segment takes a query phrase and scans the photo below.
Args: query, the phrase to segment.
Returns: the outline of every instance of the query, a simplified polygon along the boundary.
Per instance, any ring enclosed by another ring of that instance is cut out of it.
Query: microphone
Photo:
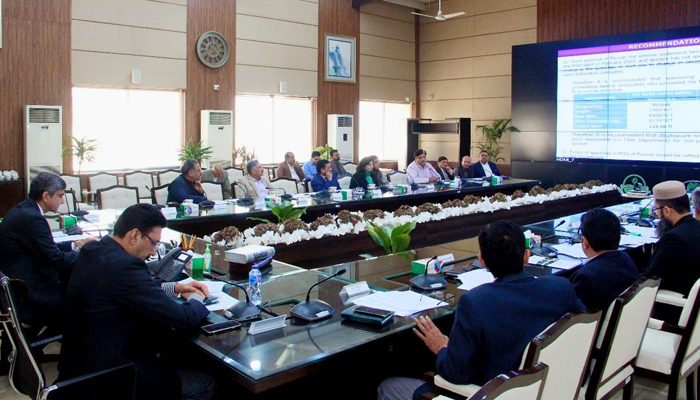
[[[245,187],[237,182],[234,182],[234,184],[241,188],[244,192],[245,197],[238,199],[238,203],[243,204],[250,204],[255,203],[253,199],[249,197],[248,193]]]
[[[408,173],[407,168],[404,168],[404,171],[410,179],[411,186],[411,190],[417,190],[419,186],[415,181],[413,177]]]
[[[303,302],[298,304],[292,308],[290,312],[292,316],[306,321],[313,322],[321,320],[329,317],[333,314],[334,310],[330,305],[323,301],[316,299],[310,301],[310,293],[313,288],[333,278],[343,274],[347,271],[343,268],[330,276],[318,282],[310,287],[307,293],[306,300]]]
[[[428,275],[427,270],[428,272],[429,265],[431,261],[435,261],[439,256],[435,255],[426,262],[425,270],[423,275],[419,275],[411,279],[409,282],[411,286],[419,289],[425,291],[430,291],[442,289],[447,286],[447,281],[439,274],[434,274]]]
[[[220,278],[208,273],[204,273],[203,276],[208,279],[215,280],[235,286],[244,292],[246,297],[245,303],[240,301],[235,305],[225,310],[224,314],[227,318],[239,321],[246,321],[260,318],[260,311],[257,306],[251,303],[247,290],[242,285]]]
[[[565,220],[562,220],[555,226],[544,234],[541,238],[542,241],[544,241],[548,236],[550,234],[555,231],[555,230],[566,222]]]

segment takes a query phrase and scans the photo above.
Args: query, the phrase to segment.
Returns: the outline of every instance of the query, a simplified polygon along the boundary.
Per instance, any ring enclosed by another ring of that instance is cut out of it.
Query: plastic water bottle
[[[257,266],[253,266],[249,274],[249,282],[248,289],[250,300],[254,305],[259,305],[262,303],[261,282],[262,276]]]
[[[206,244],[206,249],[204,255],[204,264],[203,269],[205,273],[211,273],[211,256],[210,245],[212,244]]]

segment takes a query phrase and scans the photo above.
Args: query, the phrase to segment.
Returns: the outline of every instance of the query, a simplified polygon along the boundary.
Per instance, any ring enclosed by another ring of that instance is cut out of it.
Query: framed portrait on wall
[[[351,83],[356,83],[356,38],[334,35],[325,34],[325,81],[331,81]]]

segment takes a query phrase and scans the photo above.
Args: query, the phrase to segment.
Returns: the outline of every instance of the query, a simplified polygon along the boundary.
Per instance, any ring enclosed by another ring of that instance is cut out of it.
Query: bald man
[[[206,170],[202,172],[201,181],[204,182],[209,182],[222,183],[223,187],[224,194],[224,198],[232,198],[233,196],[229,179],[228,174],[223,168],[221,164],[217,163],[210,169]]]

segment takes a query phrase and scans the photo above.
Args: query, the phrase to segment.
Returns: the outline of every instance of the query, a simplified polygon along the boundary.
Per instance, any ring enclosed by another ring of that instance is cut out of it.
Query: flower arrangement
[[[462,200],[457,199],[440,204],[425,203],[417,207],[403,205],[393,213],[379,210],[368,210],[364,212],[351,212],[344,209],[334,216],[327,214],[308,224],[295,218],[279,223],[266,222],[244,230],[242,240],[228,240],[230,233],[221,233],[233,227],[216,232],[206,239],[228,247],[237,247],[243,245],[263,245],[290,244],[306,240],[319,239],[325,236],[340,236],[360,233],[368,230],[367,225],[371,223],[377,228],[386,227],[392,228],[409,223],[422,223],[478,213],[486,213],[531,204],[541,204],[548,201],[616,190],[617,186],[613,184],[604,184],[599,181],[590,181],[584,184],[572,184],[558,185],[548,190],[536,186],[527,193],[518,190],[511,196],[498,193],[489,198],[468,195]]]

